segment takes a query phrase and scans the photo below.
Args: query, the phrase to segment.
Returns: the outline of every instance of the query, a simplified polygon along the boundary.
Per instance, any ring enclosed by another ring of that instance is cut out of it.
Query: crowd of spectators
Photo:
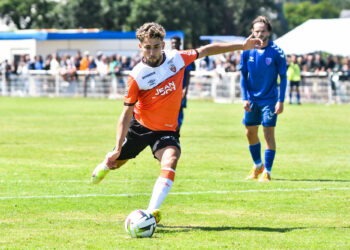
[[[5,71],[7,75],[12,74],[26,74],[31,70],[49,70],[53,73],[59,73],[64,80],[68,81],[77,79],[77,71],[84,71],[90,73],[98,74],[104,76],[109,74],[118,75],[121,71],[131,70],[141,59],[139,53],[132,56],[123,56],[118,54],[110,55],[106,55],[99,51],[94,58],[87,50],[82,54],[79,52],[72,56],[68,54],[59,56],[56,52],[45,57],[45,61],[40,54],[31,59],[29,55],[21,55],[17,61],[13,60],[11,64],[5,61]],[[350,76],[350,63],[348,57],[344,57],[328,55],[323,57],[321,53],[315,53],[313,54],[297,55],[297,60],[302,72],[311,72],[317,74],[321,72],[342,72]],[[240,56],[240,51],[228,53],[215,57],[208,57],[201,59],[197,64],[196,71],[214,71],[220,74],[227,72],[234,72],[239,70]],[[287,55],[287,65],[291,56]]]
[[[301,72],[309,72],[317,74],[321,72],[342,72],[345,74],[350,75],[350,70],[349,72],[350,67],[349,58],[347,57],[342,57],[338,56],[330,55],[323,57],[321,53],[316,53],[312,54],[298,55],[297,58],[297,62],[301,68]],[[288,65],[291,57],[287,54],[287,63]]]
[[[111,74],[116,75],[120,74],[120,72],[130,70],[141,60],[139,54],[135,54],[131,57],[115,54],[108,56],[99,51],[95,57],[90,55],[89,51],[85,51],[82,55],[79,51],[74,55],[67,54],[60,56],[56,53],[50,54],[46,56],[45,61],[41,55],[37,55],[32,58],[28,55],[21,55],[17,61],[14,59],[10,65],[6,59],[2,66],[7,75],[12,74],[28,74],[30,70],[49,70],[53,74],[57,73],[66,81],[76,80],[78,77],[77,71],[83,71],[89,74],[97,74],[104,76]]]

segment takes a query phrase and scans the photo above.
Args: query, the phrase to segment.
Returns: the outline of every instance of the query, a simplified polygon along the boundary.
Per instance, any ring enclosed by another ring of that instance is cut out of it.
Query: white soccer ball
[[[152,214],[145,210],[137,209],[129,214],[125,221],[125,229],[128,234],[132,237],[135,238],[152,237],[156,227],[156,221]]]

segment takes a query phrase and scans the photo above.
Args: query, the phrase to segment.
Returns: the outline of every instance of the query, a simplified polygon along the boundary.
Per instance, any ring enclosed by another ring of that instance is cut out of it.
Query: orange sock
[[[161,170],[160,177],[166,178],[172,180],[170,181],[174,181],[175,175],[175,170],[174,170],[170,168],[162,168]]]

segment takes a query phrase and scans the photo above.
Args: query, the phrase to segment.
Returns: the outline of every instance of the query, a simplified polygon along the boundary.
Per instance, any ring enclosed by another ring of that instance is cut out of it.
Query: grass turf
[[[244,180],[252,165],[241,120],[243,111],[240,104],[218,104],[200,101],[189,101],[189,108],[185,110],[185,120],[181,135],[182,155],[178,165],[174,186],[161,208],[163,218],[153,237],[149,239],[130,239],[124,230],[124,218],[135,209],[147,207],[154,183],[159,173],[160,166],[147,149],[120,169],[110,173],[100,185],[92,185],[89,181],[92,170],[114,146],[116,125],[122,108],[122,101],[92,99],[1,98],[0,105],[0,248],[13,249],[34,249],[38,248],[59,249],[170,249],[215,249],[219,248],[238,249],[264,248],[269,249],[350,249],[350,165],[349,161],[350,141],[350,106],[303,105],[299,106],[285,105],[285,111],[279,118],[276,130],[277,150],[271,184]],[[260,130],[260,140],[264,140]]]

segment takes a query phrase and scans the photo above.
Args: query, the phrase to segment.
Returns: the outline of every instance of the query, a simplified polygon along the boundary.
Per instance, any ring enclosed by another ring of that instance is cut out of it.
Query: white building
[[[79,51],[83,53],[85,51],[89,51],[91,55],[95,56],[100,51],[108,55],[116,53],[123,55],[131,55],[139,51],[138,47],[139,41],[137,40],[135,32],[103,31],[96,29],[76,29],[74,30],[21,30],[13,32],[0,32],[0,47],[2,48],[2,52],[0,55],[0,61],[7,60],[11,61],[16,57],[27,54],[31,56],[40,55],[44,58],[48,55],[56,52],[60,55],[68,53],[72,55]],[[165,36],[166,47],[170,49],[170,38],[175,35],[181,37],[179,38],[184,39],[184,33],[181,31],[167,31],[166,38]]]

